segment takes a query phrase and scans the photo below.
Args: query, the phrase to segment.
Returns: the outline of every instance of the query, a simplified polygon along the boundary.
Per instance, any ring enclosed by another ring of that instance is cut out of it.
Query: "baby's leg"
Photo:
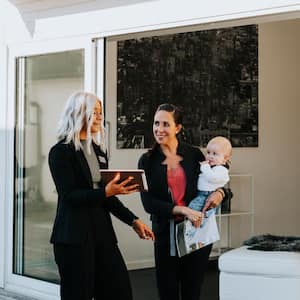
[[[194,210],[201,211],[204,206],[205,201],[205,197],[204,199],[200,194],[199,192],[197,196],[197,197],[192,200],[189,204],[188,207]]]

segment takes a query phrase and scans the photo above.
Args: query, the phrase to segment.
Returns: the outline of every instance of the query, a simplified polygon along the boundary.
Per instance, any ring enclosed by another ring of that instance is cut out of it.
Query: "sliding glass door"
[[[84,89],[84,50],[75,50],[56,53],[17,58],[17,86],[15,148],[15,160],[14,165],[15,171],[14,248],[14,273],[54,282],[58,281],[57,270],[53,259],[52,248],[49,242],[49,238],[55,212],[57,197],[54,185],[49,172],[47,157],[50,148],[55,142],[56,127],[67,97],[74,91]]]
[[[52,246],[49,242],[57,204],[57,193],[48,166],[48,154],[50,149],[56,142],[56,131],[59,119],[68,97],[75,91],[84,90],[95,92],[97,80],[95,75],[96,65],[95,60],[97,53],[95,45],[90,38],[75,38],[70,40],[41,42],[14,48],[10,51],[9,77],[12,81],[9,86],[8,105],[8,128],[12,129],[8,137],[8,160],[7,199],[9,233],[7,239],[7,272],[6,285],[9,289],[26,293],[51,300],[58,299],[59,291],[57,284],[59,280],[58,272],[54,260]]]

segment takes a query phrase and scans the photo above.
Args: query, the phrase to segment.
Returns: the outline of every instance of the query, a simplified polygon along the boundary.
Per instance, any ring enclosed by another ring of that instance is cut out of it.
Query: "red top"
[[[183,168],[179,165],[176,169],[169,169],[167,172],[167,177],[168,185],[172,193],[172,195],[175,205],[181,206],[185,206],[184,198],[186,186],[186,178],[185,173]]]

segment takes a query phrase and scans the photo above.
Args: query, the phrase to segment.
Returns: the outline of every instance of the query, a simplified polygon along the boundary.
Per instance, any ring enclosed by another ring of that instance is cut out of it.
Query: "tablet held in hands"
[[[120,174],[120,178],[119,182],[123,181],[129,177],[133,177],[133,178],[129,183],[128,185],[138,184],[139,185],[138,189],[142,192],[148,191],[148,186],[144,170],[140,169],[134,169],[130,170],[118,169],[113,170],[111,169],[102,169],[100,170],[101,180],[106,184],[112,180],[116,175],[118,173]]]

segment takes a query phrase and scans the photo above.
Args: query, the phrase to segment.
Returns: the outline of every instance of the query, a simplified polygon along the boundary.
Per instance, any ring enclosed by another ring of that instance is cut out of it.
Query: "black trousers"
[[[168,245],[166,245],[155,243],[155,252],[156,274],[158,288],[160,300],[200,300],[201,289],[205,273],[208,263],[212,245],[207,246],[181,258],[174,256],[170,256],[170,251]]]
[[[132,300],[132,291],[129,276],[124,261],[117,245],[94,245],[91,241],[83,245],[68,245],[54,244],[54,254],[56,263],[58,267],[61,282],[60,283],[61,300],[89,300],[93,299],[98,300],[114,300],[118,299],[127,300]]]

